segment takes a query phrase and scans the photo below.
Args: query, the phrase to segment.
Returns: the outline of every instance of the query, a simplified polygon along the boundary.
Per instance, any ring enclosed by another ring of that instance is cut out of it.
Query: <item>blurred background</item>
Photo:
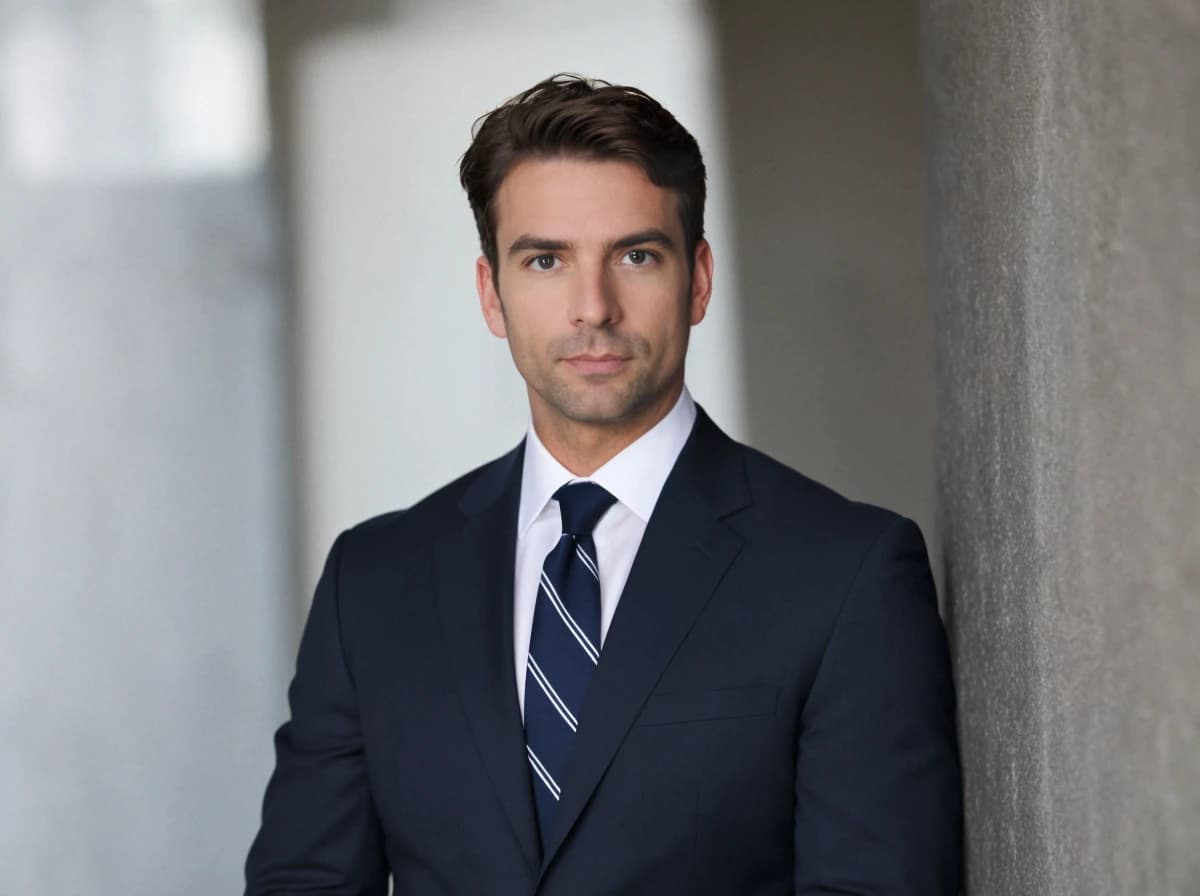
[[[1072,3],[965,2],[614,0],[604,5],[505,0],[0,0],[0,893],[239,893],[307,600],[331,539],[361,518],[406,505],[521,439],[528,409],[505,345],[485,331],[472,286],[478,238],[456,172],[475,118],[546,75],[565,70],[643,87],[698,137],[709,169],[708,231],[718,270],[710,316],[695,332],[687,379],[694,396],[727,431],[855,498],[886,505],[918,520],[930,544],[955,653],[968,792],[971,893],[1200,893],[1200,864],[1186,844],[1200,823],[1200,650],[1199,296],[1197,290],[1200,9],[1167,0],[1093,24]]]

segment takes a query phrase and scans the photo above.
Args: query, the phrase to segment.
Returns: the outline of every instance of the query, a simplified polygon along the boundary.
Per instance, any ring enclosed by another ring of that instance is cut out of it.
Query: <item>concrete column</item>
[[[958,676],[968,815],[967,857],[970,894],[1194,894],[1200,892],[1200,431],[1200,7],[1192,0],[1084,3],[1065,0],[923,0],[922,9],[930,158],[933,273],[938,337],[939,487],[951,633]]]

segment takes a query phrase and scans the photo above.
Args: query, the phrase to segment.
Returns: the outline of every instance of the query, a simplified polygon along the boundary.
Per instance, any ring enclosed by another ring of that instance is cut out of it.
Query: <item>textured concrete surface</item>
[[[930,153],[932,246],[938,339],[939,483],[951,633],[958,673],[967,803],[969,894],[1142,894],[1190,896],[1200,893],[1200,453],[1200,4],[1187,0],[1100,3],[923,0],[922,20]]]

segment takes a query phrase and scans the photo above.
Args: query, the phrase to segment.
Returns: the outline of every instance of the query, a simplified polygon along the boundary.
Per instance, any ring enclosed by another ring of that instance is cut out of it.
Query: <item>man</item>
[[[712,283],[713,255],[703,236],[704,168],[695,140],[657,102],[638,90],[560,75],[533,87],[483,118],[460,167],[484,251],[475,266],[480,304],[489,330],[507,341],[528,393],[532,421],[522,445],[405,510],[364,522],[337,538],[317,588],[290,691],[291,717],[276,736],[277,763],[247,867],[248,894],[384,894],[389,873],[401,894],[957,894],[961,805],[952,682],[925,549],[916,525],[885,510],[854,503],[726,437],[692,400],[683,383],[689,329],[704,318]]]

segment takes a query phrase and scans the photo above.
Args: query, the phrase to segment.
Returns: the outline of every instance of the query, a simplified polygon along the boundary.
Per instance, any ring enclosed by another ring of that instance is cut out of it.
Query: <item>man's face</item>
[[[598,426],[616,431],[650,426],[670,409],[682,387],[689,328],[704,317],[711,286],[712,256],[705,241],[696,246],[690,273],[675,194],[651,183],[639,166],[622,162],[556,158],[521,161],[505,177],[496,196],[497,269],[480,257],[476,273],[482,309],[491,333],[507,339],[518,370],[526,382],[535,425],[543,427]]]

